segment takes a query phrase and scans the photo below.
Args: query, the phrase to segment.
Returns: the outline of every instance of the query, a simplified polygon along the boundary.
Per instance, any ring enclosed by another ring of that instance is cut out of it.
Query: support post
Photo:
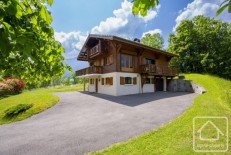
[[[167,80],[165,76],[163,78],[163,89],[166,93],[167,89]]]
[[[85,78],[83,78],[84,89],[84,93],[86,91],[86,87]]]

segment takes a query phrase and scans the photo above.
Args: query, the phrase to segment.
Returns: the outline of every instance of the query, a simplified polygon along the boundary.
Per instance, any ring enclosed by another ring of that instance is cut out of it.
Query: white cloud
[[[176,24],[174,28],[173,27],[173,31],[175,31],[175,28],[179,25],[181,21],[187,19],[191,19],[196,16],[201,15],[208,17],[215,17],[215,19],[219,19],[226,22],[230,22],[230,14],[229,14],[226,9],[223,13],[216,17],[216,12],[218,9],[220,5],[223,0],[218,0],[214,1],[208,0],[194,0],[193,2],[188,4],[187,7],[180,11],[178,16],[176,19]]]
[[[126,34],[133,35],[136,31],[138,29],[145,24],[156,17],[159,9],[160,9],[160,6],[159,6],[154,10],[149,10],[147,16],[143,17],[141,15],[135,16],[132,13],[132,3],[127,0],[124,0],[121,4],[121,8],[113,11],[114,16],[112,17],[107,18],[105,21],[101,21],[99,25],[92,28],[91,33],[98,34],[110,34],[126,36]]]
[[[145,32],[142,34],[142,38],[147,34],[151,34],[152,35],[158,33],[162,34],[162,30],[158,29],[153,29],[155,30],[152,30]]]
[[[55,39],[60,42],[65,49],[67,51],[64,54],[64,55],[66,59],[70,59],[76,57],[81,49],[87,37],[87,34],[82,34],[82,33],[78,31],[79,32],[71,32],[67,33],[63,32],[55,32]]]

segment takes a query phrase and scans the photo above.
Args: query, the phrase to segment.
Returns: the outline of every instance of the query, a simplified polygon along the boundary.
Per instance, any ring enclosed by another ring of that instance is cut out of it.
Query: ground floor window
[[[129,84],[137,85],[135,84],[137,84],[137,78],[135,77],[131,78],[133,77],[120,77],[120,85]]]
[[[130,77],[125,77],[125,84],[132,84],[132,78]]]
[[[150,78],[146,78],[145,80],[145,84],[151,84],[151,79]]]
[[[107,77],[106,80],[106,85],[113,85],[113,77]]]

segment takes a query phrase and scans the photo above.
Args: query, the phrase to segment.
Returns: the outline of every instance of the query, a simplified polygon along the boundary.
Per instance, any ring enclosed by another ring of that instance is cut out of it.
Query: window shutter
[[[110,85],[113,85],[113,77],[110,77]]]
[[[124,77],[120,77],[120,85],[124,85],[125,81],[125,78]]]
[[[133,84],[136,85],[137,83],[137,78],[135,77],[133,77]]]

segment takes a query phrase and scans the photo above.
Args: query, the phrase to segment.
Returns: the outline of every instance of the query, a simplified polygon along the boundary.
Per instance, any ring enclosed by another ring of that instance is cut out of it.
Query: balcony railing
[[[76,76],[80,76],[90,74],[102,74],[102,67],[100,66],[92,66],[76,71]]]
[[[104,50],[104,45],[102,41],[98,41],[100,42],[89,50],[89,57],[90,59],[95,57],[96,56],[100,55],[106,52]]]
[[[166,67],[164,66],[159,66],[152,64],[148,64],[144,65],[141,65],[141,73],[147,73],[157,75],[173,76],[175,76],[179,74],[179,72],[177,68]]]

